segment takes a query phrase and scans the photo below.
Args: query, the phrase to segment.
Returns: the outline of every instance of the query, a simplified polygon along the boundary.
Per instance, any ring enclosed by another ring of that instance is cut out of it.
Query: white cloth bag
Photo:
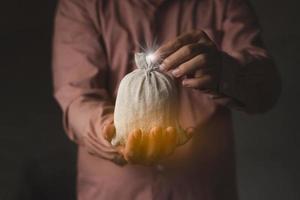
[[[185,133],[181,128],[178,122],[178,90],[173,79],[169,76],[157,70],[158,68],[156,64],[152,63],[150,59],[148,59],[144,53],[135,53],[135,62],[137,66],[137,69],[126,75],[121,81],[118,90],[114,114],[114,124],[116,128],[116,134],[112,141],[112,145],[125,144],[129,133],[136,129],[141,129],[143,134],[148,134],[152,127],[159,126],[166,129],[169,126],[176,128],[178,135],[178,143],[184,143],[186,139]]]

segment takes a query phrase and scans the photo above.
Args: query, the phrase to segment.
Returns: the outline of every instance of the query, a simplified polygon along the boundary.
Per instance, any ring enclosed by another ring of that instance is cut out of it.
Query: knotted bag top
[[[149,71],[150,72],[158,69],[158,65],[157,63],[152,61],[149,56],[148,57],[146,53],[139,52],[141,53],[135,53],[135,62],[138,69],[142,69],[146,71],[148,75]]]

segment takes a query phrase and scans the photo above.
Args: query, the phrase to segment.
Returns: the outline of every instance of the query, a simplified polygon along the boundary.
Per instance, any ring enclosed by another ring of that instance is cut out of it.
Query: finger
[[[114,160],[116,161],[113,161],[117,164],[122,166],[128,163],[124,156],[125,154],[125,146],[121,145],[119,146],[116,147],[116,148],[118,152],[118,156],[116,156]]]
[[[187,139],[183,141],[179,141],[176,143],[176,147],[179,146],[181,146],[187,143],[192,137],[195,133],[195,131],[196,129],[192,127],[190,127],[186,129],[185,128],[184,132],[187,138]]]
[[[100,152],[109,153],[118,153],[117,149],[113,148],[112,146],[110,147],[103,146],[97,139],[87,136],[86,138],[85,136],[85,145],[88,145],[90,147],[94,147],[92,148]]]
[[[114,124],[109,124],[105,126],[104,127],[103,129],[104,137],[107,141],[111,142],[112,139],[115,135],[115,130],[116,132]]]
[[[123,165],[127,164],[127,162],[122,155],[118,154],[117,155],[116,154],[112,160],[115,164],[122,166],[125,166]]]
[[[118,154],[115,152],[107,152],[100,149],[95,142],[88,138],[84,139],[86,140],[86,146],[87,150],[89,153],[90,154],[94,156],[99,157],[103,159],[111,160]]]
[[[147,152],[149,141],[149,134],[147,133],[143,133],[141,138],[141,142],[138,150],[139,154],[138,152],[138,163],[142,164],[146,164],[148,163],[147,160]]]
[[[160,66],[160,69],[164,71],[165,70],[166,71],[178,66],[179,65],[192,58],[198,54],[206,52],[206,46],[202,44],[197,43],[193,43],[184,46],[179,49],[164,59]]]
[[[210,38],[204,31],[201,31],[201,35],[200,35],[198,40],[197,42],[201,44],[205,44],[208,48],[209,49],[213,49],[217,46],[215,44]]]
[[[201,78],[209,72],[212,71],[210,68],[203,68],[205,69],[200,69],[196,70],[193,74],[193,76],[189,76],[187,77],[194,78]]]
[[[149,134],[148,141],[148,146],[146,156],[146,161],[147,159],[150,163],[155,162],[158,157],[158,154],[160,150],[160,145],[161,135],[162,129],[159,127],[155,127],[153,128],[152,128]]]
[[[139,150],[141,145],[142,133],[140,129],[137,129],[130,133],[127,139],[126,145],[124,151],[124,156],[127,161],[133,163],[137,162],[139,157]]]
[[[189,128],[187,128],[185,132],[186,132],[186,137],[187,135],[188,139],[192,137],[195,133],[195,128],[191,127]]]
[[[197,70],[198,69],[205,69],[203,68],[207,67],[207,58],[205,54],[201,54],[199,55],[198,55],[193,58],[182,64],[178,67],[172,71],[172,74],[176,77],[180,77],[191,73]]]
[[[90,122],[90,130],[87,134],[88,137],[93,138],[104,146],[108,148],[111,148],[112,146],[110,142],[104,138],[104,134],[103,130],[100,130],[100,133],[96,128],[94,123]]]
[[[120,146],[116,146],[117,152],[122,155],[125,155],[125,146],[123,145],[118,145]]]
[[[87,141],[91,141],[101,150],[107,152],[117,152],[117,149],[115,148],[109,143],[104,139],[98,138],[94,135],[89,132],[88,131],[86,138],[87,139],[89,140]],[[106,141],[109,144],[105,144]]]
[[[203,90],[213,89],[212,84],[212,77],[210,75],[206,75],[200,78],[196,78],[184,79],[182,82],[183,86],[190,88],[193,88]]]
[[[124,150],[124,156],[127,161],[132,163],[136,161],[137,159],[138,149],[140,145],[141,141],[141,131],[138,129],[136,129],[128,135],[127,141]]]
[[[188,44],[195,43],[200,40],[200,39],[203,35],[202,31],[193,31],[195,32],[190,32],[182,35],[168,42],[164,45],[159,48],[154,54],[158,57],[162,59],[164,59],[176,51],[180,48]]]
[[[166,132],[166,145],[164,150],[166,151],[162,153],[165,154],[163,155],[167,156],[171,154],[176,146],[177,142],[177,136],[175,128],[171,127],[169,127],[165,130]]]

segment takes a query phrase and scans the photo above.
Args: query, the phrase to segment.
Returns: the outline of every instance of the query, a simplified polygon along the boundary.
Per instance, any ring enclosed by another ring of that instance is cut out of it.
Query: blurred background
[[[62,129],[60,110],[52,96],[51,67],[51,43],[53,19],[56,4],[54,0],[16,0],[1,2],[0,7],[0,200],[12,200],[41,199],[46,200],[75,199],[76,153],[76,146],[69,141]],[[273,56],[281,74],[283,85],[281,97],[276,107],[271,111],[262,115],[250,116],[242,113],[234,112],[234,120],[236,136],[238,186],[241,200],[300,200],[300,194],[300,132],[300,89],[299,85],[300,63],[300,27],[298,23],[300,15],[298,9],[300,3],[296,0],[250,0],[256,11],[264,31],[263,37],[267,47]]]

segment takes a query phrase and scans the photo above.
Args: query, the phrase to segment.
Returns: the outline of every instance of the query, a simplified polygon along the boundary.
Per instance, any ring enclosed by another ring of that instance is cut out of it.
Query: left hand
[[[167,43],[159,48],[154,54],[158,62],[161,62],[160,67],[161,71],[167,71],[172,70],[172,75],[178,78],[182,78],[182,82],[183,86],[197,89],[201,90],[205,92],[213,93],[217,91],[219,83],[220,75],[221,54],[212,40],[202,31],[193,31],[179,36],[174,40]]]
[[[100,124],[96,123],[98,124],[93,125],[93,127],[86,135],[82,137],[82,143],[90,155],[103,159],[112,161],[113,162],[118,165],[122,166],[126,164],[127,163],[123,156],[122,151],[122,147],[118,146],[114,148],[111,144],[111,141],[115,134],[115,127],[113,123],[109,123],[104,125],[102,129],[101,128]]]
[[[133,130],[128,136],[127,141],[125,145],[121,151],[124,157],[128,162],[133,164],[150,165],[154,164],[170,156],[173,152],[180,144],[177,143],[177,133],[174,127],[163,128],[156,126],[151,129],[149,133],[142,132],[140,129]],[[186,129],[185,133],[189,140],[194,133],[194,129]]]

